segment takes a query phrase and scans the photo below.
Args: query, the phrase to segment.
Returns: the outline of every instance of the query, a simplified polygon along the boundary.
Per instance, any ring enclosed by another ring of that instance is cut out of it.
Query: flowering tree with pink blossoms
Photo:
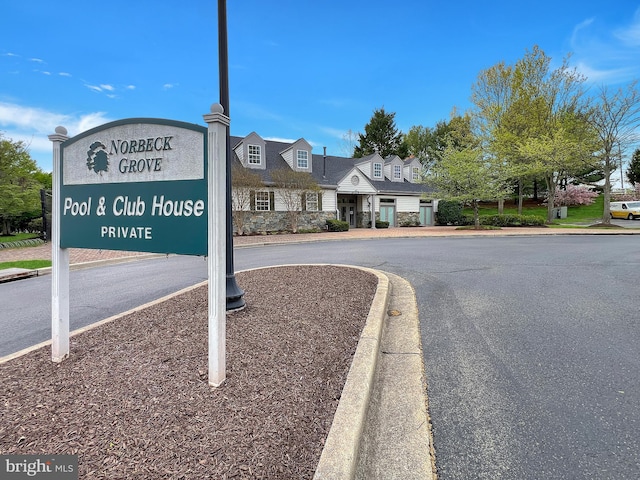
[[[584,186],[577,186],[570,184],[563,190],[556,190],[554,200],[554,206],[561,206],[589,205],[595,202],[595,198],[599,195],[589,188]]]

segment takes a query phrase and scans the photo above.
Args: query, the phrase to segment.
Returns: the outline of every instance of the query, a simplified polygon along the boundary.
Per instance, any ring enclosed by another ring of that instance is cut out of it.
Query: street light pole
[[[231,193],[232,189],[231,174],[231,160],[230,127],[226,131],[226,311],[240,310],[245,307],[244,292],[237,284],[234,269],[233,246],[232,203]],[[220,100],[225,115],[230,118],[229,99],[228,65],[226,0],[218,0],[218,28]]]

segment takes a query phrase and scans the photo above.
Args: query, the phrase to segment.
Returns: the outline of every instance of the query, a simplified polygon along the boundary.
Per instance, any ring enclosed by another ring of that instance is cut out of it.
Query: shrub
[[[40,234],[43,233],[43,221],[42,217],[38,217],[33,219],[29,221],[25,228],[26,232],[31,233],[36,233]]]
[[[489,215],[480,217],[480,224],[501,227],[530,226],[541,226],[545,225],[545,219],[541,217],[533,215],[504,214],[502,215]]]
[[[463,206],[461,202],[442,200],[438,202],[438,210],[436,214],[436,223],[439,225],[443,225],[454,224],[452,225],[464,224],[465,221],[463,213]]]
[[[334,232],[347,231],[349,230],[349,222],[333,219],[329,219],[325,222],[327,223],[328,231]]]
[[[384,221],[376,220],[375,224],[376,228],[387,228],[389,227],[389,223],[388,221]]]
[[[461,219],[459,220],[458,225],[464,226],[473,225],[475,224],[474,216],[472,215],[462,215]]]

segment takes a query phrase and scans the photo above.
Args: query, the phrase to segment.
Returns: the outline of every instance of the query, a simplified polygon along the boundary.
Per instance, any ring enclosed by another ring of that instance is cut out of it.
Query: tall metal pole
[[[226,249],[226,311],[240,310],[245,307],[244,292],[237,284],[234,269],[233,246],[232,202],[231,193],[232,189],[231,174],[231,156],[230,129],[227,127],[226,136]],[[229,99],[227,33],[227,23],[226,0],[218,0],[218,24],[219,56],[220,102],[224,110],[224,114],[230,118]]]

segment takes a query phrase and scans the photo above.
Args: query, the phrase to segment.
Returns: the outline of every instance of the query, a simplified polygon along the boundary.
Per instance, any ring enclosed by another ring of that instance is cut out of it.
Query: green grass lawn
[[[593,224],[602,222],[602,216],[604,208],[604,200],[602,194],[596,198],[594,203],[590,205],[578,206],[572,206],[568,207],[567,215],[567,219],[556,219],[556,223],[562,224],[573,223],[586,223]]]
[[[30,233],[19,233],[14,235],[4,236],[0,235],[0,243],[7,243],[30,239],[34,238],[38,238],[39,236],[38,234]]]
[[[602,217],[604,200],[602,194],[596,198],[594,203],[590,205],[580,206],[569,206],[567,212],[567,218],[563,219],[553,219],[554,225],[564,225],[576,223],[585,224],[590,224],[601,223]],[[523,206],[522,215],[535,215],[546,219],[547,215],[547,205],[537,205],[533,202],[528,202]],[[479,208],[479,215],[495,215],[498,213],[497,204],[493,203],[491,204],[481,204]],[[517,207],[512,200],[505,203],[503,214],[518,214]],[[463,214],[473,216],[473,208],[465,208]]]
[[[52,263],[50,260],[23,260],[25,261],[20,261],[0,262],[0,270],[12,268],[18,268],[31,269],[33,270],[48,267],[50,267]]]

